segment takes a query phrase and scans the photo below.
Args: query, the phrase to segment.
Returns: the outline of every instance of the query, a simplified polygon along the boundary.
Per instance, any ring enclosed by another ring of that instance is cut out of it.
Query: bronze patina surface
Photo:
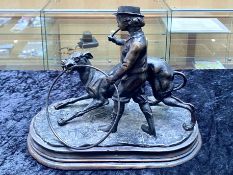
[[[28,145],[30,153],[40,162],[47,166],[64,169],[96,169],[151,168],[173,166],[180,164],[192,158],[199,151],[201,144],[201,137],[196,123],[195,108],[191,103],[186,103],[173,95],[173,92],[184,87],[187,81],[185,76],[182,72],[175,71],[162,59],[158,58],[150,59],[147,55],[147,42],[142,28],[145,24],[144,17],[141,13],[139,7],[127,6],[120,6],[115,14],[119,29],[109,36],[108,40],[122,47],[119,64],[115,66],[107,73],[91,65],[91,59],[94,59],[90,52],[81,52],[73,51],[66,59],[62,61],[62,66],[64,70],[54,81],[49,91],[47,101],[47,107],[36,115],[33,119],[31,123],[28,139]],[[84,86],[87,93],[77,98],[68,99],[51,105],[49,105],[50,94],[54,86],[61,76],[68,72],[78,72],[81,81]],[[115,35],[119,30],[128,32],[128,37],[124,39],[115,38]],[[149,100],[145,90],[145,86],[146,80],[151,88],[153,96]],[[180,77],[182,82],[177,85],[173,82],[176,77]]]
[[[112,133],[107,139],[98,146],[87,150],[75,150],[63,145],[53,134],[49,128],[46,118],[46,110],[44,109],[34,117],[31,123],[30,132],[28,139],[28,145],[30,153],[41,163],[50,167],[62,169],[71,169],[75,170],[82,169],[116,169],[131,168],[135,169],[142,168],[157,168],[162,167],[175,166],[191,159],[199,151],[201,144],[201,138],[199,134],[198,125],[195,126],[193,131],[185,131],[182,127],[182,122],[189,121],[190,115],[186,109],[169,107],[164,105],[154,106],[152,108],[153,115],[155,116],[157,132],[157,139],[147,134],[140,129],[141,123],[147,123],[141,112],[139,107],[135,107],[133,100],[128,104],[120,122],[117,133]],[[59,110],[55,110],[56,103],[50,105],[49,110],[51,114],[52,123],[58,134],[70,144],[79,146],[96,143],[105,133],[99,129],[99,126],[112,122],[108,115],[112,111],[113,101],[107,105],[86,114],[82,117],[76,119],[64,126],[57,125],[57,116],[71,116],[85,106],[90,103],[90,99],[72,104],[67,108]]]

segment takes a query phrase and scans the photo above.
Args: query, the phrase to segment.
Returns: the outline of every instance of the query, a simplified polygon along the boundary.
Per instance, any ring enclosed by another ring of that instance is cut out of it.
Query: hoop
[[[54,86],[58,80],[67,70],[64,70],[56,77],[51,86],[48,93],[46,103],[46,115],[49,126],[52,132],[57,139],[64,145],[70,148],[77,150],[84,150],[92,148],[99,145],[101,143],[109,136],[113,129],[115,125],[117,120],[118,120],[120,110],[120,106],[119,93],[117,88],[115,84],[113,84],[117,94],[118,102],[117,116],[116,116],[114,121],[110,129],[104,137],[97,142],[93,144],[91,144],[87,146],[78,146],[72,145],[68,143],[59,136],[56,132],[52,125],[49,114],[49,109],[48,111],[49,106],[49,102],[50,94]],[[109,76],[103,71],[93,66],[89,65],[76,65],[71,67],[70,70],[72,70],[75,68],[84,67],[88,67],[96,70],[100,72],[106,76],[107,77]]]

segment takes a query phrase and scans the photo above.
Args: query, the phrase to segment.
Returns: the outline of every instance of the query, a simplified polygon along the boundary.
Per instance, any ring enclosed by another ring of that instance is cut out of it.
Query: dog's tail
[[[174,91],[178,90],[182,88],[186,85],[187,81],[187,80],[186,76],[182,73],[178,71],[174,71],[173,73],[173,77],[178,76],[182,78],[183,80],[184,81],[180,84],[174,87],[173,90]]]

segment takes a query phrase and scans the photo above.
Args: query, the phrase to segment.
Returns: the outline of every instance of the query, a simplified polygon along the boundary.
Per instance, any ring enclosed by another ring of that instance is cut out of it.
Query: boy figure
[[[112,132],[116,132],[119,121],[124,111],[125,103],[129,102],[131,98],[138,104],[145,117],[149,126],[142,124],[141,129],[146,133],[156,137],[156,133],[151,109],[144,91],[144,85],[147,78],[147,44],[146,39],[143,32],[141,28],[145,25],[143,16],[140,12],[140,8],[131,6],[119,6],[117,13],[115,13],[119,29],[122,31],[127,31],[130,35],[127,40],[119,39],[111,35],[107,38],[114,43],[123,47],[120,60],[121,64],[113,74],[106,78],[106,80],[109,85],[113,84],[117,81],[119,81],[118,89],[119,91],[120,109],[119,118],[116,122],[116,124],[112,131]],[[115,92],[112,98],[114,102],[113,113],[112,112],[113,117],[116,117],[118,109],[118,100],[116,92]],[[102,131],[108,132],[110,130],[110,126],[102,127]]]

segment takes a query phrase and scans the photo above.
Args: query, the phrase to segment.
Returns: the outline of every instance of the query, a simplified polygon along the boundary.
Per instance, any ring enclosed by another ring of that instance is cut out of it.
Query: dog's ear
[[[84,56],[89,59],[92,59],[93,57],[93,56],[90,52],[86,52],[82,54],[84,55],[82,56]]]

